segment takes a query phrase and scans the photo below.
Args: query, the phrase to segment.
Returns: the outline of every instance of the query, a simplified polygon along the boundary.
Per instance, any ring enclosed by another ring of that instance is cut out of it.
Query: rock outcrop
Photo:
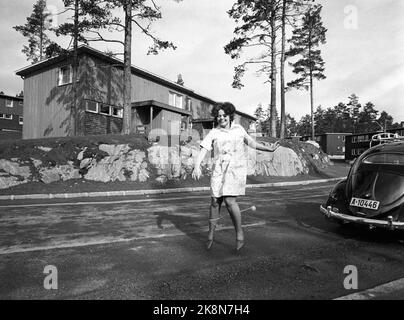
[[[149,176],[147,169],[148,165],[145,160],[146,156],[145,152],[140,150],[131,150],[128,145],[106,145],[104,144],[99,146],[99,149],[109,154],[98,162],[94,159],[85,158],[80,163],[80,169],[87,169],[87,173],[83,177],[88,180],[105,182],[114,181],[138,181],[142,182],[146,181]]]
[[[249,175],[283,176],[295,176],[301,174],[305,174],[309,173],[309,169],[306,161],[298,156],[292,149],[280,146],[275,152],[265,152],[257,151],[256,155],[256,159],[255,163],[252,161],[247,162],[250,164],[248,172]]]
[[[0,189],[8,188],[23,183],[34,181],[40,181],[44,183],[49,183],[74,179],[82,179],[105,182],[116,181],[126,181],[143,182],[153,180],[163,184],[170,180],[189,178],[193,170],[195,161],[200,151],[197,143],[171,147],[167,147],[155,144],[143,150],[134,148],[127,144],[104,144],[96,146],[74,146],[74,155],[64,155],[72,160],[67,160],[62,163],[37,159],[38,155],[27,157],[23,160],[15,158],[7,159],[0,159]],[[312,145],[303,143],[293,147],[280,146],[274,153],[257,151],[249,148],[248,157],[248,175],[279,176],[293,176],[309,173],[311,166],[316,165],[329,165],[328,157]],[[202,163],[203,175],[209,175],[212,168],[212,160],[209,153]],[[57,149],[35,147],[43,152],[48,154]]]
[[[21,176],[25,178],[26,178],[30,177],[31,173],[30,169],[28,166],[20,165],[20,164],[17,159],[12,159],[16,161],[11,161],[3,159],[0,159],[0,170],[2,170],[11,175],[16,176]]]

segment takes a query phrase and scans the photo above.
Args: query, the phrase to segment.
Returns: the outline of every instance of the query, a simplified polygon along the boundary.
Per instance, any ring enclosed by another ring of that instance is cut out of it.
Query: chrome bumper
[[[394,221],[392,216],[388,216],[388,220],[380,220],[365,218],[358,217],[344,214],[333,211],[331,207],[324,208],[321,204],[320,208],[320,212],[324,214],[328,218],[332,218],[344,221],[345,222],[350,222],[367,225],[371,228],[378,227],[386,228],[392,230],[400,229],[398,230],[404,230],[404,222],[400,222]]]

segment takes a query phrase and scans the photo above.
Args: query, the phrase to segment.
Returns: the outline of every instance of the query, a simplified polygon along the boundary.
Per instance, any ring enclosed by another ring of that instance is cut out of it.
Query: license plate
[[[375,210],[377,210],[379,206],[379,201],[370,200],[358,198],[354,198],[354,196],[351,200],[350,205],[353,206],[370,209]]]

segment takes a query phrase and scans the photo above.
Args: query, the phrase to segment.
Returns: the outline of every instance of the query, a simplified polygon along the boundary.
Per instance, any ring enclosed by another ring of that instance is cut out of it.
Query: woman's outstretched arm
[[[250,137],[249,136],[247,140],[246,138],[246,142],[251,148],[263,151],[273,152],[280,146],[279,141],[277,141],[269,146],[264,145],[254,140],[254,139]]]
[[[208,150],[202,147],[201,147],[200,151],[194,165],[194,168],[192,173],[192,177],[199,180],[200,176],[202,175],[201,168],[201,164],[206,155],[208,151]]]

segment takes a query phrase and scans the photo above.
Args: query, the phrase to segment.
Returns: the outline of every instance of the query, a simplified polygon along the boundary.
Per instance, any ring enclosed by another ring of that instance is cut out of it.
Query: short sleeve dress
[[[212,129],[199,145],[211,152],[212,148],[214,153],[213,160],[213,166],[210,186],[211,190],[211,196],[216,198],[224,196],[235,196],[244,195],[245,191],[247,172],[247,148],[246,144],[252,139],[248,134],[243,127],[237,124],[232,124],[230,129],[216,128]]]

